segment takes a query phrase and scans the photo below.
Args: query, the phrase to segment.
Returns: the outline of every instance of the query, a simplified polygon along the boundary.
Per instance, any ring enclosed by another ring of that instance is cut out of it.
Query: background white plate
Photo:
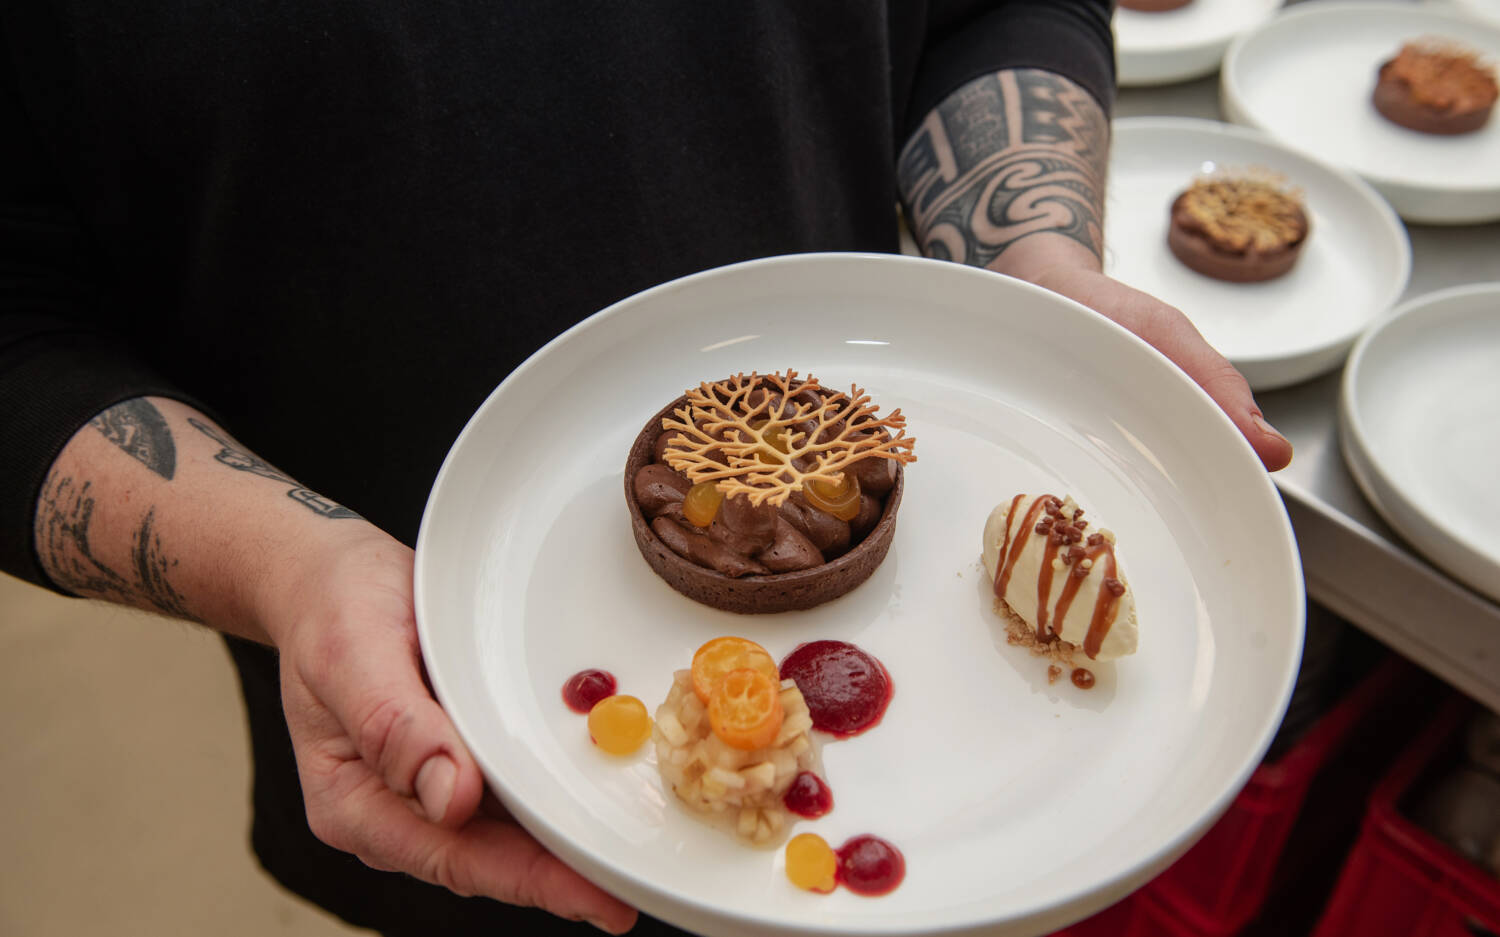
[[[1357,343],[1344,375],[1340,411],[1341,443],[1352,474],[1381,515],[1422,554],[1478,591],[1500,602],[1500,501],[1495,494],[1496,467],[1500,465],[1500,282],[1447,289],[1406,302]]]
[[[1500,24],[1500,0],[1431,0],[1435,5],[1441,7],[1446,6],[1467,15],[1473,16],[1491,23]]]
[[[1106,216],[1106,270],[1112,275],[1182,309],[1214,346],[1237,366],[1257,391],[1302,381],[1338,366],[1360,331],[1390,310],[1406,287],[1411,265],[1410,245],[1402,223],[1373,189],[1352,174],[1287,149],[1259,132],[1211,121],[1164,118],[1125,118],[1114,123]],[[1189,269],[1173,256],[1166,243],[1171,202],[1201,174],[1219,169],[1246,170],[1255,168],[1273,170],[1304,193],[1312,231],[1296,266],[1288,274],[1266,283],[1240,284],[1216,280]]]
[[[1193,0],[1188,5],[1172,11],[1152,13],[1117,8],[1113,20],[1116,42],[1118,81],[1123,86],[1157,85],[1185,81],[1209,74],[1217,69],[1231,40],[1273,16],[1285,0]]]
[[[1307,4],[1284,12],[1264,26],[1236,39],[1227,51],[1221,77],[1222,107],[1230,120],[1263,129],[1285,143],[1356,171],[1373,185],[1410,221],[1439,224],[1474,223],[1500,219],[1500,117],[1473,133],[1446,137],[1407,130],[1379,116],[1370,100],[1378,69],[1406,41],[1427,36],[1451,37],[1482,53],[1491,63],[1500,61],[1500,27],[1428,6],[1363,2]]]
[[[1249,448],[1207,396],[1146,344],[1086,309],[1031,285],[959,265],[899,256],[806,255],[752,262],[675,281],[615,305],[552,342],[497,388],[458,438],[434,486],[417,545],[416,594],[420,638],[435,688],[503,800],[537,837],[580,871],[643,909],[687,928],[718,935],[1042,933],[1112,903],[1166,865],[1219,814],[1255,767],[1283,714],[1299,661],[1304,605],[1299,560],[1280,498]],[[680,596],[650,572],[631,539],[621,473],[631,439],[662,404],[704,379],[791,366],[838,386],[858,381],[884,409],[901,407],[918,442],[891,554],[870,580],[843,598],[808,612],[749,617],[714,611]],[[724,632],[754,637],[779,658],[810,638],[849,639],[881,658],[893,675],[896,695],[883,722],[865,735],[821,746],[836,808],[809,828],[836,845],[857,832],[885,836],[905,852],[909,871],[902,887],[881,899],[800,893],[785,880],[781,852],[750,849],[689,817],[662,788],[650,755],[612,759],[589,744],[584,719],[563,707],[559,688],[579,668],[605,667],[654,710],[699,643]],[[1136,590],[1142,629],[1140,653],[1101,672],[1094,690],[1045,683],[1045,662],[1006,645],[979,559],[982,524],[991,506],[1021,490],[1073,492],[1097,520],[1119,532],[1122,564]]]

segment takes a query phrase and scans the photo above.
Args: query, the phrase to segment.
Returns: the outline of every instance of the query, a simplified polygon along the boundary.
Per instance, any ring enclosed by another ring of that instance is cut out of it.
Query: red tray
[[[1475,708],[1466,698],[1453,699],[1403,754],[1371,796],[1360,838],[1351,852],[1315,937],[1478,937],[1500,934],[1500,880],[1478,867],[1403,815],[1400,809],[1402,799],[1431,768],[1452,759],[1463,727]]]

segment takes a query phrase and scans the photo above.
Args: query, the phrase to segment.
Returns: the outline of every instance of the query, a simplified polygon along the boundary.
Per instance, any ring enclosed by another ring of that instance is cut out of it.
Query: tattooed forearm
[[[175,474],[176,457],[174,441],[166,420],[154,405],[144,398],[135,398],[112,406],[95,417],[89,422],[115,445],[165,479],[171,480]]]
[[[160,536],[154,530],[154,509],[149,510],[133,534],[128,568],[122,573],[99,558],[90,540],[96,505],[91,485],[55,471],[45,480],[36,515],[35,543],[43,568],[58,586],[80,596],[108,599],[145,607],[179,618],[196,620],[184,601],[167,577],[177,561],[166,557]]]
[[[1036,69],[1013,69],[976,79],[952,94],[933,110],[907,143],[898,162],[898,179],[915,237],[926,255],[981,266],[988,265],[1019,240],[1040,232],[1060,233],[1086,246],[1097,258],[1102,255],[1102,197],[1108,145],[1108,122],[1099,104],[1077,84],[1056,74]]]
[[[189,417],[189,424],[219,444],[223,448],[214,457],[219,462],[237,470],[251,473],[290,486],[288,497],[320,515],[330,518],[359,518],[358,514],[302,486],[289,476],[254,455],[214,427],[195,418]]]

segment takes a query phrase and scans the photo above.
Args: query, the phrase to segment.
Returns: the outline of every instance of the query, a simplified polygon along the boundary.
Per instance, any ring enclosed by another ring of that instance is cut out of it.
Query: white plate
[[[1433,0],[1434,4],[1440,7],[1445,6],[1450,7],[1464,14],[1476,17],[1494,24],[1500,25],[1500,0],[1445,0]]]
[[[1297,383],[1338,366],[1361,330],[1389,311],[1406,287],[1412,261],[1405,227],[1375,191],[1352,174],[1290,150],[1256,131],[1211,121],[1162,118],[1129,118],[1115,121],[1106,212],[1106,270],[1115,277],[1181,308],[1211,343],[1239,368],[1256,391]],[[1238,284],[1216,280],[1189,269],[1173,256],[1166,243],[1170,204],[1198,175],[1218,169],[1245,170],[1260,168],[1281,174],[1305,196],[1312,231],[1297,264],[1288,274],[1266,283]]]
[[[1500,465],[1500,285],[1500,281],[1444,290],[1408,301],[1356,343],[1344,375],[1340,408],[1340,436],[1345,459],[1362,490],[1383,517],[1422,554],[1474,589],[1500,602],[1500,501],[1495,494],[1496,465]]]
[[[1438,224],[1475,223],[1500,219],[1500,118],[1469,134],[1446,137],[1416,132],[1391,123],[1375,110],[1370,99],[1379,66],[1394,55],[1404,42],[1427,36],[1450,37],[1480,52],[1491,62],[1500,61],[1500,27],[1427,6],[1364,2],[1311,4],[1288,11],[1233,42],[1226,54],[1221,79],[1222,107],[1230,120],[1263,129],[1285,143],[1351,169],[1373,184],[1408,221]]]
[[[435,688],[505,803],[542,842],[584,874],[642,909],[689,929],[715,935],[1042,933],[1114,902],[1174,859],[1224,809],[1258,762],[1284,711],[1299,659],[1304,601],[1298,556],[1280,498],[1249,448],[1204,394],[1150,347],[1092,312],[1031,285],[960,265],[900,256],[806,255],[744,263],[666,284],[613,306],[550,343],[496,389],[458,438],[435,483],[417,545],[416,598],[421,641]],[[836,386],[859,382],[885,410],[901,407],[918,442],[892,552],[872,578],[845,597],[808,612],[746,617],[712,610],[680,596],[652,573],[635,548],[623,500],[622,467],[635,433],[662,404],[705,379],[792,366]],[[884,836],[904,851],[909,872],[899,889],[879,899],[799,892],[785,879],[781,850],[753,850],[693,819],[662,788],[650,754],[611,759],[589,744],[584,719],[563,707],[559,688],[578,669],[601,666],[654,710],[699,643],[726,632],[755,638],[779,658],[810,638],[849,639],[879,657],[892,672],[896,695],[882,723],[861,737],[821,745],[836,807],[825,819],[798,824],[836,844],[859,832]],[[1021,490],[1069,491],[1120,535],[1120,558],[1138,595],[1142,650],[1130,660],[1102,669],[1093,691],[1045,683],[1045,662],[1005,644],[978,556],[989,507]]]
[[[1118,79],[1122,86],[1159,85],[1185,81],[1210,74],[1218,68],[1227,47],[1235,36],[1251,29],[1273,16],[1285,0],[1193,0],[1187,5],[1171,12],[1149,13],[1119,8],[1113,18],[1116,43]]]

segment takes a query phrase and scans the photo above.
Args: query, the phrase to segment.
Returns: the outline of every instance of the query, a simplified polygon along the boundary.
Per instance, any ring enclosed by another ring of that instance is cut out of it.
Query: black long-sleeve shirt
[[[536,348],[585,316],[640,289],[680,275],[754,257],[802,250],[895,250],[895,152],[925,113],[966,80],[1005,67],[1042,67],[1071,77],[1108,105],[1114,87],[1108,0],[798,0],[794,2],[512,3],[453,0],[157,0],[123,5],[64,0],[9,0],[0,10],[0,569],[48,586],[30,542],[36,499],[48,467],[75,430],[108,405],[143,394],[177,396],[203,405],[258,454],[410,544],[430,484],[451,441],[485,395]],[[427,888],[379,874],[316,843],[307,832],[281,716],[271,653],[232,642],[249,706],[257,761],[255,843],[265,865],[285,883],[351,920],[397,933],[405,920],[424,933],[443,933],[443,915],[494,914],[498,906],[463,901],[403,910]]]

